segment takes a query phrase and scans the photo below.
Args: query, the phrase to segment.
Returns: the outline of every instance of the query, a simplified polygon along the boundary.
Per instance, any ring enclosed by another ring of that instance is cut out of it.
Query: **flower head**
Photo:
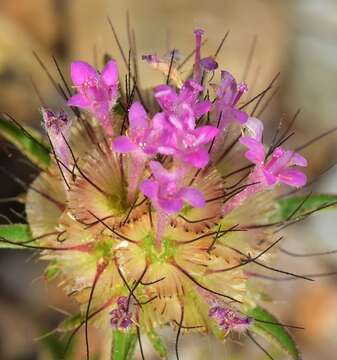
[[[118,87],[118,70],[115,60],[109,61],[100,73],[82,60],[71,64],[71,77],[77,91],[67,104],[89,111],[81,113],[81,121],[73,128],[70,116],[63,112],[55,113],[47,109],[42,110],[44,125],[52,146],[52,156],[45,149],[44,171],[35,179],[26,196],[26,211],[29,228],[43,259],[50,261],[49,268],[57,271],[67,292],[77,299],[86,318],[105,329],[123,331],[129,335],[154,333],[156,327],[168,325],[205,333],[210,332],[222,339],[231,331],[248,331],[253,319],[246,315],[255,307],[258,299],[252,276],[257,266],[272,272],[273,267],[264,264],[272,247],[278,242],[274,219],[279,207],[275,185],[303,186],[307,177],[294,166],[307,166],[307,161],[296,152],[273,146],[268,152],[263,142],[263,123],[239,110],[238,103],[248,86],[238,83],[228,71],[221,71],[221,82],[216,87],[216,98],[212,102],[202,96],[209,83],[202,81],[204,71],[215,71],[218,66],[212,57],[201,58],[202,29],[195,30],[195,60],[191,77],[181,82],[177,60],[171,55],[171,62],[153,55],[146,56],[145,60],[165,74],[170,85],[164,84],[154,87],[154,99],[148,101],[139,88],[132,95]],[[117,113],[116,100],[119,95],[121,103]],[[231,146],[223,146],[226,140]],[[119,134],[113,132],[112,124]],[[156,100],[160,107],[153,106]]]

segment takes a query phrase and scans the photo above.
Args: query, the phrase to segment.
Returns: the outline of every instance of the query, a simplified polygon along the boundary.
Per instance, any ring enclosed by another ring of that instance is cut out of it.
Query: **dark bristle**
[[[52,58],[58,73],[67,92],[68,97],[71,97],[72,95],[72,93],[70,88],[60,67],[58,62],[55,56],[52,56]]]
[[[173,49],[173,52],[172,50],[170,61],[169,68],[166,80],[166,85],[169,85],[171,74],[174,58],[176,50],[177,49]]]
[[[318,136],[317,136],[300,146],[295,149],[296,152],[298,152],[307,148],[313,144],[317,143],[320,140],[333,133],[337,130],[337,127],[335,127],[323,133]]]
[[[262,350],[263,353],[271,360],[275,360],[270,354],[260,343],[256,341],[252,334],[247,330],[246,329],[246,333],[247,335],[254,344],[261,350]]]
[[[97,221],[98,221],[105,227],[112,232],[112,233],[120,238],[129,242],[136,243],[136,241],[129,238],[122,234],[118,233],[115,229],[111,227],[107,224],[103,220],[99,218],[93,213],[89,210],[88,209],[88,213],[94,217],[95,217]]]
[[[280,74],[280,72],[278,72],[271,81],[267,87],[251,99],[239,107],[239,110],[242,110],[252,103],[256,100],[258,100],[258,105],[259,105],[262,100],[261,97],[263,98],[269,91],[273,86],[273,85],[279,76]],[[258,106],[257,106],[255,104],[255,106],[253,111],[255,112],[256,111]]]
[[[184,308],[182,304],[181,307],[181,315],[180,320],[178,324],[178,329],[175,342],[175,347],[176,359],[179,360],[180,360],[179,353],[179,340],[182,328],[182,326],[184,319]]]
[[[279,250],[283,253],[287,255],[292,257],[303,258],[312,257],[329,255],[337,253],[337,250],[333,250],[321,252],[307,253],[297,253],[287,250],[283,248],[279,247]]]
[[[242,263],[229,267],[222,269],[217,270],[213,270],[212,273],[219,273],[231,271],[242,267],[253,262],[256,263],[256,261],[270,250],[280,242],[283,238],[284,237],[280,237],[265,249],[259,253],[259,254],[254,257],[251,257],[232,247],[228,245],[224,245],[224,246],[241,255],[245,257],[247,259],[242,262]]]
[[[217,58],[222,48],[224,43],[228,36],[230,31],[228,30],[223,37],[215,52],[213,56],[214,60]]]
[[[90,356],[89,339],[88,325],[90,310],[91,305],[95,289],[99,279],[102,273],[105,269],[106,265],[102,266],[99,264],[97,264],[96,274],[91,287],[87,306],[86,308],[85,317],[85,334],[86,354],[86,360],[90,360]]]
[[[136,326],[136,330],[138,341],[139,346],[142,360],[145,360],[145,357],[142,344],[140,330],[139,331],[139,326]]]
[[[195,53],[195,49],[193,50],[192,50],[178,66],[177,69],[180,70],[181,70],[182,67],[193,57]],[[207,41],[207,39],[204,39],[201,44],[201,47],[204,46],[204,45]]]
[[[247,80],[251,67],[254,57],[257,45],[258,37],[257,35],[254,35],[251,46],[250,47],[243,73],[242,78],[242,82],[248,81]]]
[[[55,89],[64,100],[67,101],[68,99],[68,97],[65,91],[60,84],[56,81],[55,80],[39,56],[35,51],[33,51],[33,55],[37,61],[38,63],[44,71],[50,81]]]
[[[174,264],[175,267],[179,270],[196,285],[201,288],[211,293],[219,296],[225,298],[232,300],[234,302],[238,303],[242,303],[242,302],[228,295],[212,290],[201,284],[191,275],[184,269],[177,264]]]

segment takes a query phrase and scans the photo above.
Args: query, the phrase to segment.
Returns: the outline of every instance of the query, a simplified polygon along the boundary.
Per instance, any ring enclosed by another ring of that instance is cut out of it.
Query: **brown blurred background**
[[[238,79],[242,79],[252,44],[257,38],[255,51],[247,77],[253,95],[263,89],[277,72],[281,70],[280,90],[262,117],[269,129],[276,127],[281,116],[286,124],[299,107],[303,110],[296,124],[296,135],[291,142],[297,145],[337,125],[337,0],[208,0],[94,0],[0,0],[0,111],[9,113],[21,122],[38,128],[40,123],[39,100],[34,91],[33,82],[49,106],[57,107],[65,105],[32,55],[33,50],[38,53],[52,73],[56,74],[51,55],[55,55],[68,77],[69,63],[76,58],[101,65],[103,55],[107,52],[120,61],[120,56],[105,17],[110,16],[123,44],[127,50],[126,11],[129,10],[131,27],[135,29],[138,55],[153,53],[164,54],[169,49],[178,48],[183,55],[188,54],[194,47],[192,31],[196,26],[206,29],[208,40],[203,53],[212,53],[227,30],[231,32],[218,59],[222,69],[232,71]],[[41,276],[44,265],[28,252],[1,251],[0,256],[0,360],[52,360],[45,345],[35,339],[53,328],[64,318],[60,310],[70,312],[77,309],[55,284],[46,286]],[[319,278],[314,284],[298,281],[268,284],[276,301],[268,306],[285,322],[302,325],[307,329],[294,334],[303,352],[303,358],[309,360],[331,360],[337,358],[337,296],[336,277]],[[336,233],[336,213],[325,213],[288,231],[285,248],[302,252],[337,248]],[[193,336],[181,340],[181,359],[265,359],[262,353],[248,342],[242,348],[231,341],[223,345],[215,345],[213,340],[208,338],[201,340]],[[336,135],[332,134],[320,142],[306,149],[304,153],[311,163],[308,173],[313,179],[337,160]],[[297,259],[281,256],[280,264],[289,270],[305,273],[335,271],[337,264],[337,254],[318,258]],[[35,176],[35,170],[27,164],[1,140],[0,145],[0,165],[28,180]],[[0,213],[7,216],[0,219],[4,223],[8,220],[15,222],[22,221],[23,208],[17,204],[0,201]],[[316,181],[314,190],[337,192],[337,172],[332,168],[322,180]],[[14,182],[1,175],[0,198],[9,198],[22,191]],[[140,78],[142,87],[150,86],[159,77],[145,64],[140,64]],[[77,343],[77,359],[81,359],[81,339]],[[156,359],[151,351],[147,351],[147,359]],[[168,341],[172,346],[174,342],[167,333]]]

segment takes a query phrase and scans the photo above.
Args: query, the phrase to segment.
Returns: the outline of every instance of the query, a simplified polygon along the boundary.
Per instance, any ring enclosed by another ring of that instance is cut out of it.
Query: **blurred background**
[[[291,141],[296,146],[337,125],[337,0],[208,0],[94,0],[0,0],[0,111],[9,113],[22,123],[40,128],[39,100],[34,89],[35,85],[49,106],[57,108],[64,105],[62,100],[33,56],[32,51],[36,51],[52,73],[57,74],[51,57],[56,57],[67,77],[69,64],[72,60],[81,59],[101,66],[103,55],[109,53],[120,61],[120,56],[107,21],[109,15],[123,45],[127,49],[126,13],[129,9],[131,27],[135,30],[138,56],[150,53],[165,54],[168,49],[178,48],[184,57],[194,48],[193,29],[198,26],[206,30],[208,40],[204,47],[204,54],[212,54],[226,31],[231,30],[219,57],[220,68],[231,71],[239,80],[246,77],[252,95],[264,89],[277,72],[281,72],[278,91],[268,107],[261,116],[269,130],[275,128],[281,118],[286,125],[299,107],[301,112],[296,124],[296,135]],[[53,329],[64,317],[63,312],[76,312],[76,304],[70,302],[56,283],[46,285],[41,275],[45,265],[37,260],[33,253],[16,251],[0,251],[0,360],[20,360],[51,359],[47,346],[57,346],[56,342],[38,341],[38,337]],[[306,360],[334,360],[337,353],[337,277],[324,277],[316,280],[313,284],[302,281],[277,282],[268,284],[275,300],[267,306],[285,323],[294,323],[306,327],[304,331],[293,332]],[[337,248],[336,233],[336,213],[328,212],[306,220],[303,224],[289,228],[284,245],[287,249],[299,252],[319,251]],[[200,339],[189,335],[181,340],[181,359],[202,359],[261,360],[266,358],[254,345],[243,339],[245,346],[238,346],[234,340],[222,345],[216,344],[209,338]],[[305,150],[303,154],[311,160],[308,175],[312,178],[320,177],[313,185],[314,190],[337,193],[337,171],[333,167],[321,178],[320,174],[337,161],[337,135],[332,134]],[[317,273],[337,270],[337,254],[328,256],[309,258],[292,258],[282,255],[279,263],[291,271],[303,273]],[[17,195],[22,190],[11,180],[1,175],[0,210],[2,223],[23,221],[23,207],[12,202],[8,203],[3,200]],[[0,139],[0,165],[26,180],[34,178],[35,172],[9,145]],[[146,64],[140,64],[140,80],[143,87],[151,86],[158,77]],[[76,359],[83,359],[83,341],[80,334],[75,345]],[[153,353],[146,349],[146,359],[157,359]],[[167,340],[173,346],[172,336],[167,334]],[[250,56],[252,60],[248,70],[246,65]]]

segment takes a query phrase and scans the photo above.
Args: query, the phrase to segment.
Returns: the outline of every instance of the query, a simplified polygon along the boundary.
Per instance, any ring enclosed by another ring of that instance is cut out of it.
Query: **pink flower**
[[[128,136],[120,136],[115,139],[113,143],[113,149],[118,152],[123,153],[129,153],[146,158],[155,155],[158,151],[158,147],[165,142],[163,138],[165,137],[164,130],[165,130],[164,123],[164,119],[165,115],[162,113],[157,113],[151,121],[142,105],[138,101],[132,104],[129,110],[129,124]]]
[[[247,90],[247,85],[243,83],[237,84],[236,80],[230,73],[226,71],[221,71],[221,80],[220,84],[217,88],[217,98],[215,103],[215,107],[217,111],[217,116],[220,117],[220,127],[221,129],[225,128],[228,124],[232,122],[236,122],[240,124],[244,124],[248,120],[248,115],[243,111],[238,110],[236,106],[238,102],[242,96]]]
[[[205,145],[212,141],[217,135],[219,131],[216,127],[210,126],[203,126],[197,129],[189,130],[173,130],[173,134],[170,140],[170,143],[166,144],[166,148],[171,148],[174,156],[181,160],[185,163],[193,166],[197,168],[204,168],[208,164],[209,160],[209,155],[208,151],[205,147]]]
[[[140,180],[145,168],[146,161],[158,153],[171,153],[172,151],[164,148],[163,144],[168,141],[165,140],[169,134],[164,127],[165,121],[163,113],[157,113],[151,121],[142,105],[138,101],[132,104],[129,110],[129,125],[128,136],[120,136],[115,139],[112,146],[114,151],[121,153],[130,153],[130,162],[128,168],[128,198],[130,203],[132,203],[139,184]]]
[[[105,66],[100,74],[90,65],[88,63],[81,61],[76,61],[71,64],[71,78],[73,83],[79,92],[73,96],[68,100],[68,105],[77,107],[89,110],[100,122],[110,136],[112,133],[112,127],[111,123],[110,112],[116,101],[118,93],[118,69],[115,60],[110,60]]]
[[[163,154],[171,154],[186,163],[198,168],[204,168],[207,164],[209,160],[208,152],[204,145],[212,141],[218,134],[218,129],[212,126],[204,126],[196,129],[196,120],[209,111],[211,107],[211,101],[198,101],[199,94],[203,87],[191,79],[184,84],[178,95],[171,87],[164,85],[158,86],[155,90],[155,96],[157,100],[164,112],[166,121],[163,118],[161,124],[169,135],[164,139],[162,148],[158,151]]]
[[[178,170],[169,172],[157,161],[151,161],[149,165],[154,178],[153,180],[145,180],[142,182],[140,187],[142,192],[151,200],[155,208],[162,211],[167,214],[174,214],[179,212],[182,208],[185,201],[194,207],[201,208],[205,206],[204,195],[194,188],[192,187],[185,187],[181,185],[182,176],[182,172]]]
[[[212,105],[210,101],[198,101],[199,94],[203,89],[203,87],[195,81],[191,80],[186,81],[178,94],[174,89],[167,85],[160,85],[155,88],[155,97],[160,106],[167,116],[170,123],[176,128],[182,130],[190,129],[190,130],[194,129],[196,120],[211,110]]]
[[[263,125],[261,121],[255,118],[250,118],[245,125],[250,132],[252,136],[244,136],[239,141],[249,149],[245,154],[245,157],[257,166],[257,170],[263,175],[264,181],[267,186],[271,186],[280,182],[291,186],[300,187],[306,184],[307,179],[304,173],[292,168],[295,166],[299,166],[303,167],[307,166],[307,160],[298,153],[291,151],[287,151],[280,147],[276,148],[269,159],[266,159],[266,151],[261,141],[262,139]]]

